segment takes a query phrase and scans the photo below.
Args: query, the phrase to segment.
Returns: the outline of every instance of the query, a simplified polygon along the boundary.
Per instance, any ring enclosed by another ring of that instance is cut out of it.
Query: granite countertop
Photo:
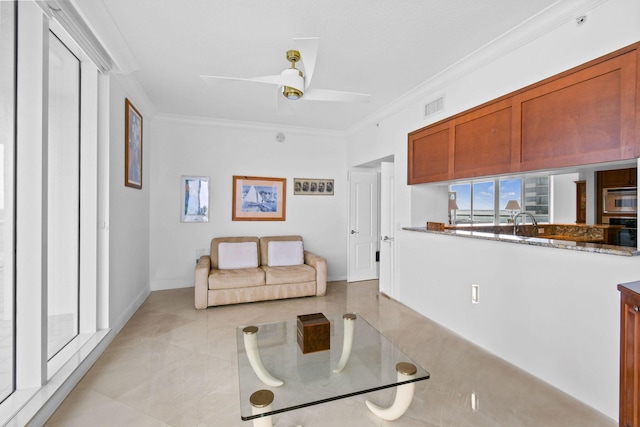
[[[520,236],[509,234],[500,234],[477,231],[467,231],[459,229],[446,229],[443,231],[437,231],[427,230],[426,227],[403,227],[402,229],[408,231],[437,234],[468,238],[472,238],[530,245],[566,249],[587,252],[608,254],[622,256],[639,256],[640,252],[637,248],[609,245],[584,241],[556,239],[545,237],[532,237]],[[566,236],[561,236],[566,239]]]

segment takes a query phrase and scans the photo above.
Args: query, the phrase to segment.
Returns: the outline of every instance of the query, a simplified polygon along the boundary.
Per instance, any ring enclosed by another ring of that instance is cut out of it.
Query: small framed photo
[[[181,222],[209,222],[209,177],[199,176],[182,176],[181,205]]]
[[[334,195],[334,179],[318,179],[298,178],[294,178],[294,195]]]
[[[125,186],[140,189],[142,188],[142,171],[143,139],[143,120],[142,116],[126,97],[125,102]]]
[[[280,178],[254,177],[242,176],[233,176],[232,221],[285,221],[286,199],[286,178]]]

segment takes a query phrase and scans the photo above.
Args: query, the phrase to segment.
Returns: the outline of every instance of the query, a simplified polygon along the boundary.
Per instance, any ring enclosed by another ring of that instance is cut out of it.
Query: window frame
[[[505,225],[506,223],[500,222],[501,212],[506,210],[500,205],[500,185],[501,181],[514,180],[520,180],[520,198],[519,203],[521,207],[520,212],[524,211],[526,206],[525,199],[525,187],[527,179],[537,179],[542,178],[546,179],[547,193],[548,202],[547,204],[548,212],[545,218],[541,219],[538,214],[534,214],[538,223],[549,223],[551,216],[550,214],[552,206],[551,189],[551,181],[549,175],[536,173],[537,174],[529,174],[515,175],[487,178],[486,177],[463,181],[453,182],[448,185],[448,190],[451,194],[454,186],[469,185],[469,196],[470,200],[469,219],[459,223],[457,219],[458,214],[453,215],[449,212],[451,218],[456,218],[451,222],[457,226]],[[479,222],[474,220],[474,186],[478,183],[493,182],[493,199],[494,213],[492,222]],[[456,196],[458,203],[460,199]]]
[[[22,424],[43,422],[55,408],[55,401],[68,393],[88,369],[87,363],[96,359],[93,350],[108,343],[108,276],[98,268],[108,264],[108,252],[103,253],[105,234],[100,233],[107,214],[98,208],[108,206],[108,170],[98,167],[98,157],[108,163],[108,132],[103,125],[108,124],[108,80],[78,47],[69,34],[35,2],[17,2],[17,57],[16,74],[20,76],[15,85],[16,103],[15,179],[20,185],[16,186],[15,217],[20,219],[15,225],[15,276],[15,391],[0,404],[0,423]],[[48,105],[47,75],[49,48],[48,42],[50,30],[81,59],[80,166],[81,171],[80,206],[80,251],[83,257],[80,267],[80,334],[51,360],[47,361],[47,335],[46,226],[47,210],[46,165]]]

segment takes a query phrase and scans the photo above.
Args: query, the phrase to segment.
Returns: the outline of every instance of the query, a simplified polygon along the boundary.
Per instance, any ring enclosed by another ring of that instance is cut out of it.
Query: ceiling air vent
[[[424,117],[428,117],[444,110],[444,96],[441,96],[436,99],[424,105]]]

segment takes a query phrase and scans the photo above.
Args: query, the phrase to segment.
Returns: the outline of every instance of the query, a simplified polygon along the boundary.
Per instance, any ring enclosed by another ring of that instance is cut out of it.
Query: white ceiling
[[[116,59],[129,56],[132,60],[132,74],[158,113],[221,119],[331,130],[346,130],[387,106],[438,73],[559,1],[551,0],[271,0],[75,0],[76,4],[97,31],[111,29],[110,40],[119,39],[121,52],[114,52],[119,47],[107,46]],[[198,77],[202,74],[245,78],[277,74],[289,66],[284,53],[293,47],[293,37],[320,37],[320,44],[312,87],[371,94],[369,104],[304,101],[285,101],[292,103],[293,115],[277,114],[275,87],[267,84],[241,82],[207,85]]]

